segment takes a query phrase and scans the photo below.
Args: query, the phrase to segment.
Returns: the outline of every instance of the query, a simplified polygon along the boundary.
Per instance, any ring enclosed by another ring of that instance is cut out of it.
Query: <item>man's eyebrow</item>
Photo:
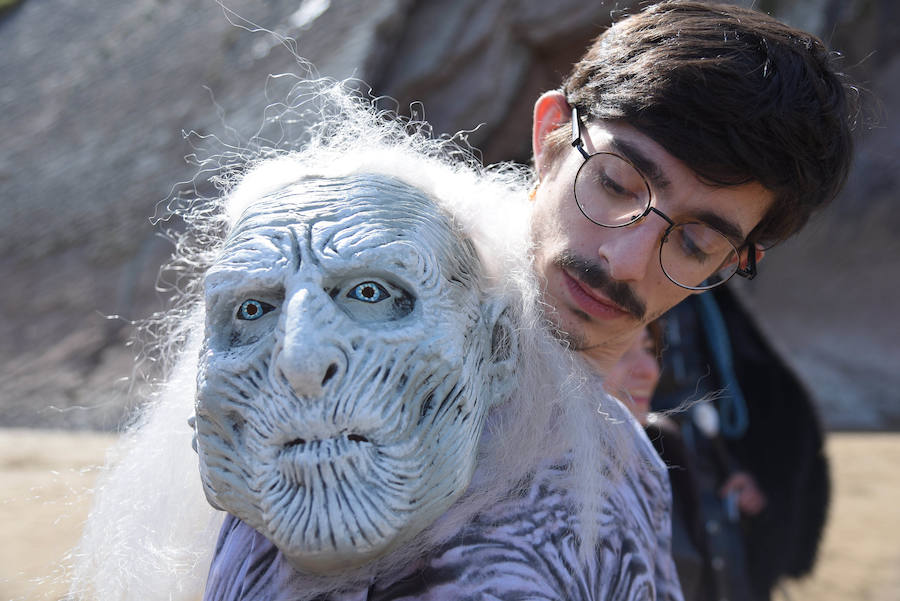
[[[616,152],[631,162],[644,176],[655,189],[661,190],[670,186],[671,182],[665,175],[660,166],[632,144],[619,138],[613,137],[609,143],[611,148]],[[736,247],[742,246],[746,241],[743,231],[737,224],[711,211],[697,211],[690,216],[692,219],[709,225],[729,238]]]
[[[610,140],[609,144],[613,151],[626,159],[634,165],[644,176],[655,189],[665,189],[671,185],[670,180],[666,177],[658,164],[648,157],[634,145],[626,141],[619,138],[614,137]]]
[[[746,243],[746,237],[739,226],[731,221],[715,213],[708,211],[698,211],[690,214],[691,218],[710,226],[717,230],[731,240],[738,249]]]

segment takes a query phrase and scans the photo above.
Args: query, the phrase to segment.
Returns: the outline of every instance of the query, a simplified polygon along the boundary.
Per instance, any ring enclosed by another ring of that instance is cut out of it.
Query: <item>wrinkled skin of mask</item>
[[[195,425],[202,480],[209,503],[235,515],[271,540],[298,571],[330,574],[380,558],[426,528],[465,491],[474,468],[476,449],[488,408],[510,384],[514,349],[503,309],[481,301],[477,283],[480,264],[470,243],[451,228],[448,219],[419,190],[384,176],[363,175],[342,179],[307,179],[257,202],[240,218],[206,279],[206,334],[198,376]]]

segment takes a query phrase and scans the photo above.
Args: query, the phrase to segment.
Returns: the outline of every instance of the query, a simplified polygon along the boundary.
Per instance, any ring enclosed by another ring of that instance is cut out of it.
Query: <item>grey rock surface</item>
[[[768,335],[803,378],[815,396],[826,425],[842,429],[900,429],[900,287],[900,213],[896,210],[900,179],[900,5],[890,0],[808,0],[795,3],[783,3],[783,17],[818,33],[831,46],[842,51],[848,71],[861,88],[864,109],[857,133],[857,156],[847,186],[838,199],[793,240],[772,251],[762,264],[763,276],[743,288],[745,299]]]
[[[173,248],[149,219],[170,196],[173,184],[192,179],[198,168],[183,160],[208,133],[240,147],[263,125],[265,106],[282,98],[288,81],[266,79],[269,74],[303,71],[290,51],[240,18],[297,40],[296,53],[310,60],[322,75],[360,78],[372,85],[374,93],[392,96],[402,108],[420,100],[437,133],[470,130],[469,139],[489,160],[529,161],[531,106],[541,91],[555,87],[593,35],[609,22],[611,13],[637,5],[636,1],[601,2],[518,0],[318,0],[228,1],[232,13],[211,0],[137,0],[125,3],[29,0],[0,18],[0,283],[0,424],[115,429],[134,402],[134,349],[123,346],[134,331],[129,322],[166,307],[167,296],[154,290],[158,268]],[[761,277],[739,291],[769,337],[815,393],[827,425],[833,428],[900,428],[900,322],[894,313],[900,301],[898,213],[894,208],[900,170],[900,137],[895,120],[900,103],[900,10],[892,0],[766,0],[752,3],[816,34],[845,53],[848,70],[865,86],[868,112],[859,133],[859,156],[843,197],[800,236],[770,253],[761,266]],[[198,135],[186,140],[181,132],[194,130]]]
[[[211,0],[59,3],[46,0],[30,0],[0,21],[0,106],[0,204],[4,216],[0,222],[0,281],[7,283],[0,302],[0,426],[116,427],[123,419],[124,380],[133,378],[132,350],[121,347],[134,331],[129,323],[165,308],[167,298],[154,290],[159,267],[173,249],[149,219],[169,196],[174,184],[191,180],[198,168],[185,161],[199,137],[185,139],[183,132],[218,135],[224,143],[243,145],[263,123],[267,91],[282,100],[284,91],[273,91],[267,74],[305,72],[271,34],[250,32],[258,26],[297,39],[296,52],[315,64],[321,76],[349,77],[381,55],[381,41],[402,26],[405,0],[324,0],[256,2],[235,1],[226,10]]]

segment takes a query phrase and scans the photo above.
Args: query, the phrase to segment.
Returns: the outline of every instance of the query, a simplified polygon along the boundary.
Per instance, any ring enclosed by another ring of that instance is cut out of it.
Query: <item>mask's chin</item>
[[[247,515],[235,514],[274,544],[288,563],[301,574],[317,577],[348,576],[368,570],[378,563],[395,563],[414,539],[416,549],[426,542],[422,535],[465,492],[470,478],[466,478],[450,495],[445,492],[436,498],[427,498],[428,490],[434,488],[415,477],[404,478],[373,459],[390,452],[365,443],[354,445],[337,457],[329,445],[306,445],[330,453],[331,457],[301,457],[302,449],[295,447],[290,450],[292,463],[305,463],[303,470],[289,470],[290,477],[285,477],[285,456],[280,456],[281,463],[267,465],[271,479],[265,482],[260,477],[261,490],[276,491],[271,497],[259,496],[246,506]],[[474,455],[465,460],[468,469],[454,470],[456,477],[474,470]],[[428,460],[429,453],[411,453],[426,465],[435,463]],[[383,482],[374,482],[373,474],[393,473]],[[320,478],[319,474],[330,474],[329,478]]]
[[[343,576],[350,570],[364,569],[367,565],[380,558],[388,556],[400,543],[400,539],[394,539],[394,541],[365,552],[358,548],[343,551],[337,550],[326,552],[312,552],[288,553],[281,551],[290,565],[301,573],[327,577],[332,576]]]

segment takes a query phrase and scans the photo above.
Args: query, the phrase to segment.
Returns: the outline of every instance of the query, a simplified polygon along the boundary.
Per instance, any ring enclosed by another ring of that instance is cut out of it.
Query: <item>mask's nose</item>
[[[346,370],[346,357],[334,336],[339,329],[335,323],[337,315],[325,292],[300,289],[286,300],[280,344],[276,344],[273,366],[273,376],[288,383],[297,396],[320,396],[325,386],[335,378],[339,378]]]

